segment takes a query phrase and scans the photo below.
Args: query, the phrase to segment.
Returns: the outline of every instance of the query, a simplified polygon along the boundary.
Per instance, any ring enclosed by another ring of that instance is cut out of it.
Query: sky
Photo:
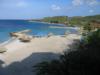
[[[45,17],[54,16],[80,16],[95,15],[100,14],[100,0],[0,0],[0,19],[36,19]]]

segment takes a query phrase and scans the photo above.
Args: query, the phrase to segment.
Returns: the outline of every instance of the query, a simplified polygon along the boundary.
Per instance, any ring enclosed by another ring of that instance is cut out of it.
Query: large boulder
[[[31,41],[31,37],[27,35],[23,35],[19,37],[19,40],[22,42],[30,42]]]

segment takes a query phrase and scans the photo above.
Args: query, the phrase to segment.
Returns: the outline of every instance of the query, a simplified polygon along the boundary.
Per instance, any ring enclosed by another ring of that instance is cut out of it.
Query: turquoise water
[[[48,33],[52,33],[56,35],[63,35],[65,31],[71,32],[72,33],[76,33],[77,31],[77,30],[70,28],[65,28],[67,29],[63,28],[54,28],[56,27],[52,28],[54,27],[50,28],[50,26],[63,26],[64,28],[65,25],[49,24],[42,23],[36,22],[30,22],[26,20],[0,20],[0,42],[2,42],[10,38],[9,33],[12,32],[20,31],[26,29],[30,29],[33,31],[30,33],[29,34],[33,35],[44,36],[48,34]]]

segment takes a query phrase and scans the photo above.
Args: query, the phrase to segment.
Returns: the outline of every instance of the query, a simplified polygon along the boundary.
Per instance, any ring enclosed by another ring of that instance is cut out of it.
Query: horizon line
[[[22,18],[23,19],[19,18],[14,18],[10,19],[12,18],[6,19],[7,18],[0,19],[1,20],[32,20],[33,19],[38,20],[42,19],[46,17],[54,17],[61,16],[74,17],[80,17],[91,16],[100,15],[100,14],[95,14],[93,15],[87,15],[83,16],[83,15],[78,16],[78,15],[73,16],[61,15],[50,16],[46,16],[41,18],[24,18],[26,19]]]

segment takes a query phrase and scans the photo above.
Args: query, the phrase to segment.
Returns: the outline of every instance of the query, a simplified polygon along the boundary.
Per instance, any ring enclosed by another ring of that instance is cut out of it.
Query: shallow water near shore
[[[63,25],[57,24],[59,25],[55,24],[51,24],[36,22],[30,22],[26,20],[0,20],[0,42],[2,42],[8,40],[10,38],[9,33],[11,32],[22,31],[20,30],[30,29],[33,31],[30,33],[29,34],[33,35],[44,36],[48,34],[48,33],[52,33],[56,35],[63,35],[65,31],[66,32],[67,31],[71,33],[77,33],[77,30],[73,28],[57,28],[53,27],[55,28],[52,27],[55,26],[58,27],[56,26],[61,27],[65,27],[65,25]],[[53,26],[51,27],[49,26]]]

